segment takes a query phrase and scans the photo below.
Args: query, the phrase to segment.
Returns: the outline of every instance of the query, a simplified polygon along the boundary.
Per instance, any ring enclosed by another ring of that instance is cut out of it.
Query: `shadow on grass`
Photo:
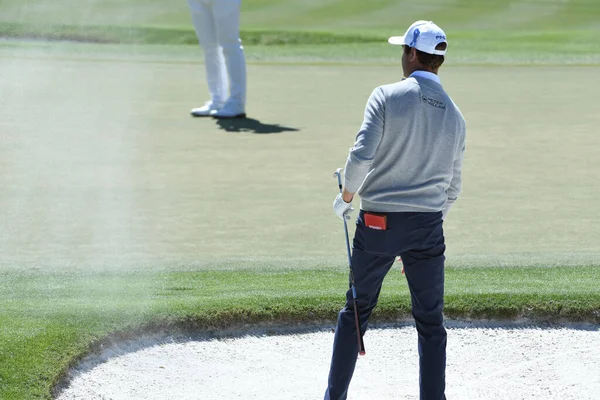
[[[220,128],[229,132],[247,132],[261,134],[281,133],[283,132],[300,131],[296,128],[283,126],[278,124],[267,124],[263,123],[258,120],[250,118],[246,118],[242,119],[218,119],[216,123]]]

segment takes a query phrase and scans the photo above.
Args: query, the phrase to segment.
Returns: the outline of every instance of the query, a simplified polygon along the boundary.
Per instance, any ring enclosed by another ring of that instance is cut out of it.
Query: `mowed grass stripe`
[[[273,1],[242,1],[241,20],[242,29],[273,30],[314,30],[316,25],[308,16],[313,15],[315,9],[337,2],[337,0],[328,0],[286,1],[277,0]],[[327,30],[332,27],[326,27]]]
[[[470,0],[441,0],[418,3],[402,1],[379,0],[375,2],[331,1],[324,2],[306,1],[300,8],[296,2],[272,2],[270,7],[261,8],[260,12],[243,14],[243,26],[250,28],[294,29],[297,27],[306,29],[329,30],[339,33],[363,31],[386,35],[391,31],[405,30],[405,26],[416,19],[432,19],[448,29],[463,30],[494,30],[508,28],[528,31],[535,30],[582,28],[582,23],[596,21],[595,17],[600,10],[600,4],[589,1],[564,2],[560,1],[511,1],[485,2]],[[252,7],[250,2],[245,2],[243,8]]]
[[[542,21],[545,26],[583,30],[596,30],[600,29],[600,2],[593,0],[570,0],[564,4],[564,7],[561,13],[557,13],[547,17]]]
[[[398,7],[399,3],[392,0],[375,0],[367,2],[350,2],[342,0],[336,0],[319,4],[315,7],[300,15],[290,15],[284,19],[285,25],[312,27],[312,29],[324,29],[336,31],[339,28],[344,28],[344,31],[357,31],[365,28],[365,22],[368,27],[376,26],[380,28],[390,26],[390,14],[386,14],[388,18],[376,20],[378,24],[374,24],[374,20],[370,18],[370,13],[382,9],[389,10],[391,6]]]
[[[564,8],[562,2],[547,2],[543,5],[539,3],[530,1],[515,1],[508,3],[503,3],[501,8],[493,9],[489,12],[467,21],[459,28],[463,29],[484,30],[496,30],[501,29],[508,32],[517,31],[545,30],[553,28],[546,23],[545,19],[559,13],[569,20],[574,19],[564,13]],[[560,28],[566,28],[564,24]]]
[[[503,11],[509,6],[509,2],[501,1],[484,1],[462,0],[455,0],[446,3],[446,7],[436,10],[430,10],[426,17],[437,23],[445,29],[449,35],[454,30],[459,30],[464,29],[468,24],[496,14]],[[423,18],[426,16],[422,15],[418,18]]]
[[[338,33],[370,32],[385,35],[392,31],[403,30],[411,21],[419,19],[433,19],[448,30],[480,30],[513,29],[530,31],[564,29],[598,28],[597,16],[600,12],[600,3],[592,0],[556,1],[538,0],[484,2],[479,0],[437,0],[418,3],[406,1],[380,0],[371,1],[351,0],[304,1],[244,0],[242,4],[242,29],[268,30],[326,30]],[[0,5],[0,21],[25,24],[39,27],[57,25],[92,26],[107,25],[170,27],[191,27],[191,18],[186,2],[167,3],[156,0],[136,1],[127,4],[114,0],[104,0],[100,2],[85,2],[79,7],[74,7],[66,0],[51,2],[24,3],[17,0],[4,0]]]
[[[85,26],[102,25],[118,25],[129,26],[149,24],[158,25],[180,26],[184,25],[191,26],[191,19],[186,1],[168,3],[158,0],[148,0],[125,3],[118,0],[86,1],[75,7],[67,0],[32,2],[24,2],[17,0],[5,0],[0,3],[0,20],[7,22],[19,22],[39,26],[62,24]]]

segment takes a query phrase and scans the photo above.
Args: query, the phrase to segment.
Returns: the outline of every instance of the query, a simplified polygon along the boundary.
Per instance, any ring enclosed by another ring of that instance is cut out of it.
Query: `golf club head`
[[[336,178],[337,176],[338,184],[341,193],[342,187],[342,181],[341,176],[343,168],[338,168],[334,173],[333,177]]]

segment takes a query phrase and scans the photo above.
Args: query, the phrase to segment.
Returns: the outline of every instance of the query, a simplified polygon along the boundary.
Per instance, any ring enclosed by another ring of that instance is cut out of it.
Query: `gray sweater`
[[[443,211],[445,215],[461,191],[461,170],[464,151],[466,130],[464,118],[457,107],[438,82],[419,76],[406,78],[398,83],[381,86],[375,89],[367,102],[363,124],[358,132],[354,146],[350,150],[345,169],[345,189],[352,193],[358,192],[361,198],[361,210],[378,212],[430,212]]]

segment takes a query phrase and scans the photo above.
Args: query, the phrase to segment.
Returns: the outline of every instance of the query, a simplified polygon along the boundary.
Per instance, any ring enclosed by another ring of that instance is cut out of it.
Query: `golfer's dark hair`
[[[425,66],[431,69],[436,70],[442,65],[445,59],[444,55],[435,55],[426,53],[419,50],[415,48],[417,56],[420,63]],[[447,46],[447,42],[440,42],[435,48],[435,50],[446,50]],[[404,46],[404,51],[405,49],[406,54],[409,54],[411,48],[408,46]]]

